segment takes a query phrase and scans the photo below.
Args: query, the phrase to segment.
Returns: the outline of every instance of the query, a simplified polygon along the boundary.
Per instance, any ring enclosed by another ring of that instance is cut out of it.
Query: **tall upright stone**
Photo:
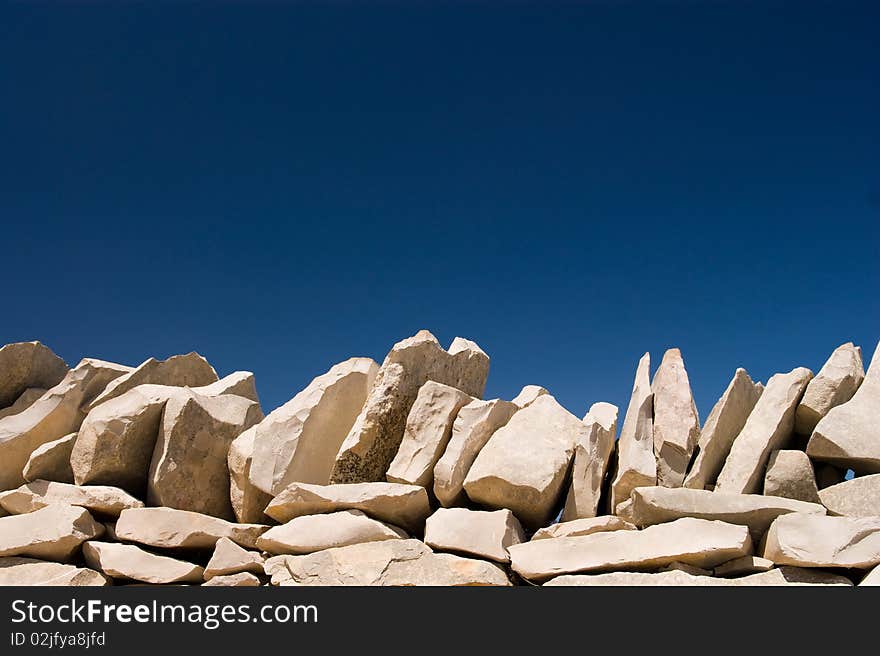
[[[0,349],[0,409],[10,406],[29,388],[49,389],[60,383],[68,371],[67,364],[50,349],[38,341],[7,344]]]
[[[795,450],[779,450],[771,453],[766,470],[763,487],[763,495],[794,499],[819,504],[820,500],[814,470],[808,456],[803,451]]]
[[[592,405],[583,421],[587,428],[585,439],[576,445],[571,480],[562,516],[563,522],[597,516],[602,489],[615,441],[618,415],[618,408],[610,403],[600,402]]]
[[[691,457],[700,435],[700,427],[698,414],[691,390],[688,375],[679,349],[674,348],[666,351],[660,365],[655,373],[652,385],[654,415],[653,422],[654,451],[657,459],[657,484],[666,487],[681,487],[684,480]]]
[[[796,410],[795,423],[795,433],[807,436],[811,435],[819,421],[833,408],[849,401],[853,396],[864,379],[864,372],[861,349],[849,342],[837,348],[808,385],[803,397]]]
[[[227,460],[230,478],[230,499],[233,511],[237,521],[243,523],[262,523],[266,521],[263,511],[272,500],[272,496],[257,488],[250,480],[255,434],[259,424],[242,432],[230,445]]]

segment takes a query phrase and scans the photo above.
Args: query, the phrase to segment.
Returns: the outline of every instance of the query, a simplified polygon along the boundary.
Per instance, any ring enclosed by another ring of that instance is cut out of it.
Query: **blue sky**
[[[440,5],[213,5],[5,4],[0,11],[0,212],[2,227],[0,342],[41,339],[71,363],[86,355],[130,364],[195,349],[222,373],[252,369],[266,410],[279,405],[337,361],[359,354],[381,359],[395,341],[427,327],[446,345],[458,334],[476,340],[493,358],[487,395],[511,398],[523,384],[542,384],[578,416],[599,399],[626,406],[637,360],[648,349],[657,365],[666,347],[681,347],[702,419],[739,365],[759,379],[802,365],[817,370],[836,345],[852,339],[870,354],[880,337],[880,10],[878,3],[605,3]]]

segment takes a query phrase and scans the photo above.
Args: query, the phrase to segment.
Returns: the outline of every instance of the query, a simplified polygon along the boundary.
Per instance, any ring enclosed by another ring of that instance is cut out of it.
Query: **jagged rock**
[[[817,424],[807,446],[807,453],[811,458],[855,471],[859,474],[880,473],[880,441],[877,437],[877,427],[880,423],[880,345],[879,343],[863,382],[850,400],[833,408]]]
[[[874,568],[857,584],[860,586],[880,586],[880,565]]]
[[[654,376],[651,388],[653,395],[653,430],[654,450],[657,460],[657,484],[666,487],[680,487],[684,480],[691,457],[700,437],[700,423],[683,360],[679,349],[675,348],[667,350]]]
[[[783,497],[814,503],[820,503],[818,489],[812,464],[806,453],[802,451],[792,450],[779,450],[771,453],[766,470],[763,487],[763,494],[770,496]]]
[[[434,467],[433,474],[434,479],[433,491],[439,502],[446,507],[461,505],[467,500],[464,491],[464,481],[477,455],[497,430],[505,425],[519,408],[515,403],[497,399],[484,401],[475,399],[460,409],[453,424],[451,436],[442,455]]]
[[[261,585],[259,578],[252,573],[244,572],[227,575],[221,575],[213,577],[201,585],[205,586],[241,587],[255,587]]]
[[[859,477],[825,488],[819,492],[820,501],[828,510],[831,515],[836,515],[854,517],[880,517],[880,473],[866,476]]]
[[[622,569],[637,569],[658,568],[676,561],[707,569],[726,561],[752,553],[752,541],[746,527],[718,521],[690,518],[683,518],[667,523],[649,527],[640,531],[609,531],[578,537],[568,537],[526,542],[509,548],[513,570],[527,580],[540,582],[561,574]]]
[[[214,517],[198,513],[162,507],[164,508],[140,508],[123,510],[116,524],[116,533],[119,539],[160,548],[213,549],[219,539],[225,537],[246,548],[255,549],[257,538],[270,527],[256,524],[236,524]]]
[[[16,515],[0,518],[0,556],[29,556],[46,560],[67,561],[78,551],[82,542],[100,536],[104,530],[103,526],[95,521],[85,508],[62,505],[51,505],[24,515]]]
[[[791,499],[759,495],[736,494],[683,488],[644,487],[635,489],[632,494],[632,522],[641,527],[669,522],[684,517],[692,517],[705,520],[717,520],[749,527],[756,543],[776,518],[786,513],[799,513],[825,515],[825,509],[820,505]]]
[[[207,385],[194,387],[193,390],[199,394],[212,397],[226,395],[233,395],[242,397],[250,400],[259,403],[259,398],[256,389],[254,373],[245,371],[237,371],[224,377],[213,383]]]
[[[425,529],[425,543],[434,549],[441,551],[449,551],[508,564],[510,560],[507,549],[510,545],[522,543],[526,539],[520,523],[510,510],[485,511],[476,511],[463,508],[441,508],[427,519]]]
[[[808,385],[803,397],[797,408],[795,418],[795,432],[801,435],[811,435],[819,421],[833,408],[850,400],[853,396],[864,378],[861,349],[850,342],[838,347]]]
[[[410,539],[367,543],[326,550],[303,556],[282,555],[267,559],[265,567],[267,574],[271,575],[273,585],[322,585],[327,586],[350,585],[373,586],[444,586],[481,585],[506,586],[511,585],[502,567],[485,561],[464,558],[448,554],[435,554],[422,542]]]
[[[571,480],[561,520],[565,522],[597,516],[604,481],[614,446],[617,424],[618,408],[612,404],[602,402],[593,404],[583,421],[588,430],[582,442],[576,444]]]
[[[20,413],[29,407],[41,397],[48,390],[41,388],[28,388],[17,398],[13,404],[5,408],[0,409],[0,419]]]
[[[838,517],[796,513],[780,517],[774,521],[766,535],[763,556],[777,564],[811,567],[847,567],[864,569],[880,564],[880,517]]]
[[[97,360],[84,359],[64,376],[61,382],[47,391],[43,396],[24,411],[0,420],[0,490],[11,489],[24,483],[22,472],[32,452],[41,445],[77,431],[82,423],[85,415],[82,407],[104,389],[108,382],[130,370],[130,368]]]
[[[784,448],[793,434],[795,410],[812,375],[809,369],[799,367],[786,374],[776,374],[770,379],[741,431],[735,440],[717,481],[715,491],[747,494],[760,492],[767,462],[772,451]]]
[[[93,586],[107,586],[110,582],[104,575],[93,570],[72,565],[21,557],[0,557],[0,586],[74,586],[78,587]]]
[[[68,372],[68,366],[49,348],[37,341],[7,344],[0,349],[0,410],[11,405],[29,388],[51,388],[58,384]]]
[[[37,480],[23,485],[16,489],[0,493],[0,505],[10,514],[27,514],[53,504],[77,506],[85,508],[94,514],[116,517],[123,509],[143,507],[143,502],[131,496],[121,489],[108,486],[78,486],[65,483]]]
[[[710,586],[725,587],[809,585],[833,585],[852,586],[851,581],[845,577],[833,574],[794,567],[781,567],[769,571],[738,578],[730,579],[691,575],[681,571],[672,571],[661,573],[617,572],[594,575],[575,575],[559,576],[544,584],[551,586]]]
[[[775,567],[774,563],[767,559],[756,556],[745,556],[731,560],[714,568],[714,575],[720,577],[731,577],[747,575],[771,570]]]
[[[493,434],[489,441],[479,453],[467,475],[464,485],[467,495],[472,501],[490,508],[506,508],[512,510],[524,525],[537,528],[548,524],[559,497],[577,444],[587,441],[588,428],[584,423],[566,410],[551,395],[542,395],[527,407],[515,413],[508,423]]]
[[[89,566],[114,578],[135,580],[153,584],[186,583],[201,583],[203,579],[203,568],[197,565],[165,556],[160,556],[146,551],[134,545],[94,541],[83,543],[83,556]]]
[[[611,515],[606,515],[590,518],[586,518],[563,522],[539,529],[530,539],[535,540],[552,538],[584,536],[600,532],[622,530],[638,530],[635,525],[619,517]]]
[[[535,385],[526,385],[521,390],[517,396],[512,401],[512,403],[521,409],[526,407],[529,405],[540,396],[549,394],[549,391],[542,387]]]
[[[395,344],[380,368],[373,386],[361,411],[339,450],[331,476],[331,483],[357,483],[383,480],[390,464],[402,440],[407,416],[422,385],[430,380],[451,386],[477,398],[482,397],[489,366],[489,358],[475,343],[457,337],[445,352],[432,334],[424,329],[414,336]]]
[[[683,483],[683,487],[694,489],[703,489],[714,485],[735,440],[741,431],[763,391],[763,386],[753,382],[745,369],[738,368],[732,380],[710,413],[703,427],[697,446],[697,455]]]
[[[192,352],[184,355],[176,355],[162,361],[150,358],[125,375],[118,378],[91,402],[88,409],[91,410],[103,403],[119,396],[140,385],[148,384],[178,387],[193,387],[206,386],[218,381],[218,377],[212,366],[198,353]]]
[[[232,575],[246,572],[258,574],[264,574],[263,566],[264,558],[260,553],[246,550],[231,540],[225,537],[217,540],[213,554],[204,571],[204,579],[207,581],[215,577]],[[258,545],[261,538],[257,538]]]
[[[613,514],[619,514],[616,509],[629,498],[631,492],[635,487],[655,485],[657,480],[657,468],[653,446],[653,396],[650,383],[650,355],[646,352],[639,362],[631,396],[618,441],[618,455],[616,472],[611,486],[610,507]]]
[[[269,414],[256,428],[250,476],[252,484],[260,490],[273,496],[278,494],[290,483],[328,484],[338,451],[360,413],[378,371],[376,363],[371,358],[352,358],[335,365],[326,373],[317,377],[303,390],[286,403]]]
[[[63,437],[43,444],[35,449],[30,456],[22,471],[23,478],[28,482],[39,480],[48,480],[66,483],[74,483],[73,472],[70,463],[70,459],[73,447],[78,433],[71,433]]]
[[[324,486],[294,483],[290,485],[268,505],[265,511],[268,516],[283,524],[299,516],[334,512],[344,510],[359,510],[376,519],[409,530],[420,530],[431,511],[426,490],[422,487],[402,484],[374,482],[355,484],[333,484]]]
[[[259,423],[243,432],[230,443],[227,461],[230,478],[230,500],[236,520],[243,523],[262,523],[267,520],[263,511],[273,498],[255,486],[250,479],[250,473],[256,433]]]
[[[378,521],[357,510],[347,510],[330,513],[297,517],[280,526],[272,527],[257,540],[257,548],[276,555],[287,554],[298,555],[307,554],[326,549],[340,547],[369,542],[397,539],[405,539],[409,537],[405,532],[398,528]]]

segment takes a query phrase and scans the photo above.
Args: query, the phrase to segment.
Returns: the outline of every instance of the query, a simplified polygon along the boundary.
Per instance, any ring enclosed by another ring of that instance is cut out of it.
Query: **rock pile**
[[[457,337],[447,351],[427,330],[396,344],[381,365],[361,356],[334,365],[285,404],[263,417],[252,374],[238,371],[222,379],[196,352],[130,367],[86,358],[72,369],[40,342],[11,344],[0,349],[0,585],[99,586],[113,584],[241,586],[278,585],[648,585],[880,585],[880,344],[865,373],[860,349],[849,342],[836,349],[816,376],[805,367],[774,375],[763,386],[739,368],[701,427],[681,351],[669,349],[652,377],[649,353],[640,358],[626,414],[607,402],[594,402],[581,419],[562,406],[545,388],[528,384],[514,400],[482,399],[490,358],[473,342]]]

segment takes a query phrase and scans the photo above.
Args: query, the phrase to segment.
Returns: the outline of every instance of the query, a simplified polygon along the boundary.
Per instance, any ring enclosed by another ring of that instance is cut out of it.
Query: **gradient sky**
[[[650,350],[656,366],[668,346],[681,347],[703,420],[739,365],[760,380],[802,364],[816,371],[836,346],[852,339],[871,356],[880,330],[880,3],[829,2],[590,3],[495,5],[264,5],[5,3],[0,11],[0,254],[0,343],[39,338],[72,364],[85,355],[129,364],[197,349],[222,375],[237,369],[253,370],[266,411],[282,403],[334,363],[358,354],[381,359],[394,342],[427,327],[446,345],[458,334],[477,341],[493,358],[486,396],[512,398],[523,384],[543,384],[580,417],[595,400],[626,406],[638,357]]]

